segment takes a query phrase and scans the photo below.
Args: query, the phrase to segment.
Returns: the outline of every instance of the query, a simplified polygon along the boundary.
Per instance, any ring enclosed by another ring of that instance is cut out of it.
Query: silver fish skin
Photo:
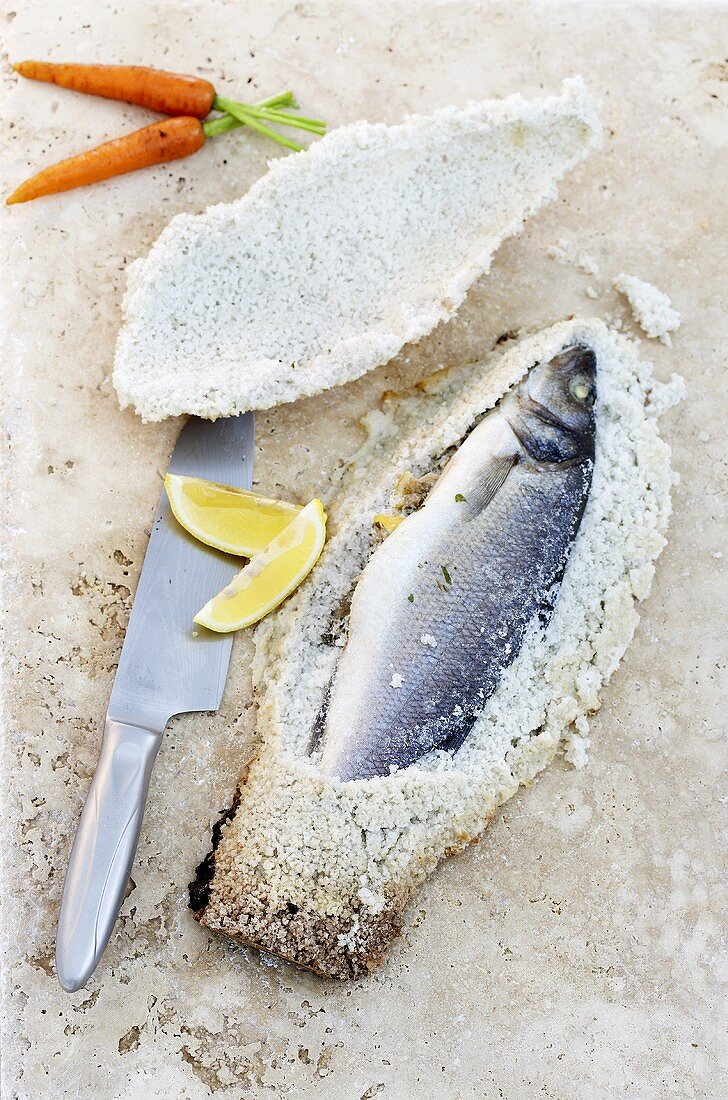
[[[580,525],[591,484],[595,449],[597,369],[595,354],[585,346],[571,346],[547,363],[539,364],[472,430],[443,471],[422,507],[390,534],[369,560],[356,586],[351,605],[348,635],[320,722],[322,728],[320,769],[345,781],[386,775],[394,768],[407,768],[435,747],[455,752],[464,742],[480,710],[520,650],[528,628],[536,617],[547,623]]]

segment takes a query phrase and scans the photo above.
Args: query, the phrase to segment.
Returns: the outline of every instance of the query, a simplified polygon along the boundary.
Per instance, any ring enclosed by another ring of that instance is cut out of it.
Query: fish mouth
[[[597,358],[593,349],[584,344],[573,344],[565,348],[556,356],[549,360],[549,366],[556,372],[569,376],[577,374],[587,374],[595,382],[597,371]]]
[[[595,458],[595,407],[597,391],[597,360],[593,350],[582,345],[574,345],[566,349],[547,363],[535,366],[533,375],[510,397],[503,399],[503,410],[509,425],[524,449],[525,457],[542,466],[564,466]]]

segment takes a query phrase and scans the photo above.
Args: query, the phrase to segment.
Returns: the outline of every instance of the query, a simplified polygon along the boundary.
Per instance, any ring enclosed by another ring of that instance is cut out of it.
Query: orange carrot
[[[202,147],[205,137],[202,125],[197,117],[177,117],[155,123],[47,168],[19,186],[7,200],[7,204],[21,203],[43,196],[72,189],[133,171],[146,166],[168,162],[190,155]]]
[[[204,117],[212,110],[215,93],[213,85],[205,79],[139,66],[39,62],[30,60],[13,65],[15,71],[27,78],[55,84],[72,90],[136,104],[164,114]]]

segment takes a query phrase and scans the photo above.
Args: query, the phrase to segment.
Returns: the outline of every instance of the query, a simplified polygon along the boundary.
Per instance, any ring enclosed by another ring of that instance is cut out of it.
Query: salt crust
[[[360,122],[335,130],[304,153],[279,159],[245,196],[232,203],[215,205],[200,215],[178,215],[162,233],[148,255],[130,266],[113,378],[122,406],[133,405],[146,421],[188,412],[211,418],[288,402],[358,377],[394,356],[408,342],[417,340],[456,311],[473,281],[489,268],[493,253],[503,239],[521,229],[524,219],[556,196],[556,182],[601,140],[593,105],[580,78],[565,81],[560,96],[529,102],[519,95],[408,118],[397,126]]]
[[[240,786],[240,803],[219,844],[209,902],[200,917],[207,927],[276,952],[332,977],[358,976],[375,967],[401,925],[403,912],[415,889],[445,855],[462,848],[481,832],[499,805],[547,765],[559,748],[577,765],[585,760],[589,715],[600,707],[600,690],[614,672],[639,620],[634,604],[647,596],[669,517],[672,479],[668,447],[659,437],[657,416],[682,396],[681,380],[657,384],[632,343],[593,319],[561,322],[476,364],[439,374],[413,396],[394,397],[368,419],[369,438],[353,461],[338,501],[329,507],[331,538],[314,573],[283,609],[258,627],[253,674],[261,744]],[[343,784],[320,774],[306,752],[313,722],[337,659],[337,613],[372,550],[372,517],[395,504],[394,482],[404,470],[419,476],[434,468],[485,411],[537,361],[547,360],[575,341],[593,347],[598,359],[597,452],[590,498],[550,625],[532,632],[457,755],[435,752],[418,765],[386,777]]]
[[[658,338],[668,346],[672,346],[669,333],[679,328],[681,323],[681,316],[672,306],[669,297],[653,285],[634,276],[620,273],[613,282],[614,287],[627,298],[635,320],[649,338]]]

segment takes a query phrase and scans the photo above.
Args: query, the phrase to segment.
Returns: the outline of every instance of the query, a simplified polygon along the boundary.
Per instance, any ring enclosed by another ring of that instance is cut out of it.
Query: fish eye
[[[593,393],[593,388],[590,379],[584,375],[579,374],[570,379],[568,386],[570,394],[578,401],[583,403],[589,399]]]

